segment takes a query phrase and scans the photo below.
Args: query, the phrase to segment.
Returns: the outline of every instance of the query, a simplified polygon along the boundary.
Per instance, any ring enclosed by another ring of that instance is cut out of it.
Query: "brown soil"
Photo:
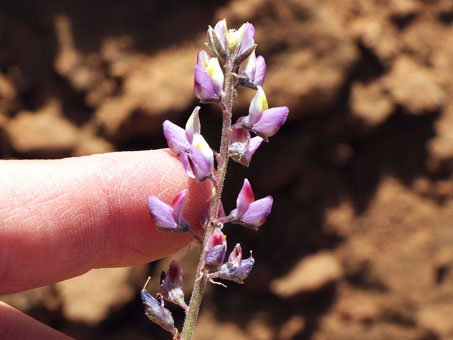
[[[453,0],[305,0],[191,1],[74,1],[46,0],[34,2],[15,0],[0,4],[0,156],[4,158],[63,157],[111,151],[165,147],[160,124],[167,118],[182,124],[196,103],[193,93],[193,68],[197,53],[203,46],[206,27],[225,17],[232,28],[248,20],[256,26],[257,52],[266,58],[268,72],[264,88],[271,106],[288,105],[291,113],[285,128],[257,153],[249,170],[232,164],[224,205],[230,208],[244,176],[252,178],[258,196],[271,193],[275,199],[273,213],[265,226],[257,233],[232,227],[228,229],[230,245],[240,240],[246,250],[253,249],[256,265],[246,285],[212,286],[208,291],[196,334],[196,339],[282,339],[379,339],[420,340],[453,339]],[[68,334],[82,339],[165,339],[165,334],[144,317],[138,293],[148,270],[154,276],[168,263],[167,259],[149,266],[90,273],[85,277],[1,299]],[[220,125],[219,115],[214,107],[205,106],[202,121],[213,144]],[[246,89],[237,97],[237,112],[245,113],[252,93]],[[197,251],[195,247],[174,256],[184,259],[184,269],[193,266]],[[191,282],[194,273],[187,272],[186,282]]]

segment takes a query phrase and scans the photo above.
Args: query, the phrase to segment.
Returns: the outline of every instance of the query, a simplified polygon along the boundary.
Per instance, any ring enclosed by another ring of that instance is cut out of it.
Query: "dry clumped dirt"
[[[149,1],[78,2],[47,0],[31,4],[25,1],[3,2],[0,6],[0,157],[5,158],[55,158],[113,151],[165,147],[160,125],[166,118],[182,124],[196,103],[193,93],[193,69],[197,53],[203,46],[206,27],[225,17],[232,28],[248,20],[256,26],[257,52],[266,58],[268,72],[264,87],[271,106],[288,105],[291,112],[287,123],[278,135],[260,149],[248,171],[232,164],[225,202],[233,202],[245,174],[253,180],[258,196],[271,193],[275,199],[273,213],[259,233],[229,228],[230,245],[240,240],[246,249],[253,249],[256,265],[245,286],[209,287],[196,334],[197,339],[317,340],[332,339],[375,339],[424,340],[453,339],[453,0],[362,0],[282,1],[260,0],[203,2]],[[94,271],[76,279],[26,292],[1,297],[1,299],[73,337],[88,339],[163,339],[167,335],[144,318],[138,294],[147,273],[156,276],[170,261],[166,260],[138,267]],[[209,140],[215,143],[220,121],[216,108],[205,106],[202,121]],[[187,269],[194,266],[197,249],[193,246],[175,255]],[[236,99],[237,114],[246,112],[252,92],[244,89]],[[187,270],[185,280],[190,283],[194,274]]]

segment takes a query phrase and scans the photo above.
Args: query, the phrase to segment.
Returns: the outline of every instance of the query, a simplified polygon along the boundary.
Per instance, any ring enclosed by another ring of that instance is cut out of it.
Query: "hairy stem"
[[[225,66],[225,75],[226,79],[224,93],[221,103],[223,118],[220,152],[218,159],[218,163],[216,177],[217,186],[211,200],[207,220],[202,238],[203,238],[201,249],[199,262],[197,268],[195,281],[189,306],[187,312],[181,336],[182,340],[192,340],[194,330],[203,296],[208,279],[203,270],[204,265],[205,251],[206,244],[209,238],[213,233],[215,229],[218,212],[229,158],[229,154],[228,150],[231,131],[231,125],[234,85],[233,62],[229,57]]]

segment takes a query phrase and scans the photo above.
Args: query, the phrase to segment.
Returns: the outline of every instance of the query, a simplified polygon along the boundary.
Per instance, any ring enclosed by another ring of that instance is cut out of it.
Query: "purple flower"
[[[171,205],[169,205],[159,199],[157,196],[153,195],[148,198],[148,208],[153,222],[159,231],[164,232],[187,232],[189,229],[189,223],[182,218],[182,214],[184,207],[186,190],[181,190],[175,197]]]
[[[268,141],[268,138],[276,134],[287,118],[289,110],[288,107],[277,107],[269,109],[265,94],[261,86],[257,86],[258,90],[250,104],[249,111],[249,115],[239,119],[237,124],[241,124],[245,128],[255,133],[266,141]]]
[[[247,77],[241,83],[241,85],[249,87],[256,89],[258,86],[262,86],[264,82],[266,71],[266,66],[264,57],[260,56],[256,57],[254,50],[245,61],[240,64],[238,72],[240,76]]]
[[[231,253],[227,262],[220,266],[218,271],[207,275],[209,279],[219,278],[233,281],[240,284],[244,284],[244,279],[248,277],[253,267],[255,261],[253,257],[251,251],[249,258],[242,260],[242,249],[239,242]]]
[[[205,250],[205,263],[204,265],[205,269],[211,272],[217,270],[219,266],[223,263],[225,257],[226,249],[226,237],[220,229],[221,228],[216,228],[213,233],[209,238],[206,245]]]
[[[236,124],[232,128],[232,132],[230,136],[229,153],[230,157],[235,161],[247,167],[248,167],[252,157],[255,152],[261,144],[263,142],[263,138],[256,136],[251,138],[249,131]]]
[[[180,156],[181,161],[187,175],[192,178],[196,178],[200,182],[211,177],[214,164],[214,157],[213,152],[206,141],[201,134],[201,127],[198,113],[201,107],[197,106],[193,111],[186,124],[185,130],[167,120],[163,123],[164,135],[167,140],[168,145],[171,150]]]
[[[176,304],[180,306],[185,310],[188,308],[184,300],[183,283],[182,270],[178,262],[173,260],[170,264],[166,273],[162,270],[161,277],[161,281],[160,285],[163,296],[165,299]]]
[[[220,101],[224,80],[224,75],[217,58],[210,58],[208,54],[203,50],[198,54],[197,63],[195,67],[194,88],[195,95],[203,102],[216,102]]]
[[[164,302],[161,294],[157,293],[157,300],[148,293],[145,288],[147,284],[141,291],[141,296],[146,316],[152,321],[171,333],[172,333],[173,337],[177,332],[177,331],[174,325],[174,320],[170,311],[164,307]]]
[[[236,209],[230,212],[231,222],[233,223],[242,225],[255,230],[265,222],[271,211],[273,202],[273,198],[271,196],[267,196],[261,199],[255,201],[254,195],[250,184],[248,180],[244,178],[244,183],[236,202]]]

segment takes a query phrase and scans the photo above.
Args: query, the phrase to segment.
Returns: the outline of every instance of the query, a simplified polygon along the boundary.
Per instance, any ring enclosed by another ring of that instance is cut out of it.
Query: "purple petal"
[[[255,261],[251,253],[250,252],[250,257],[241,261],[240,268],[240,276],[242,280],[242,281],[249,276],[255,262]]]
[[[237,55],[241,54],[248,49],[253,45],[254,41],[255,30],[253,25],[249,23],[246,23],[246,27],[243,36],[242,40],[237,48]]]
[[[237,209],[236,214],[235,219],[241,220],[243,216],[246,212],[249,207],[249,206],[254,200],[254,196],[253,191],[249,182],[248,179],[244,179],[243,187],[242,188],[237,198],[236,205]]]
[[[201,182],[211,177],[213,168],[213,160],[207,159],[203,153],[196,147],[192,145],[190,151],[189,158],[192,172],[195,178],[200,182]]]
[[[256,137],[251,138],[249,145],[242,158],[244,165],[248,166],[250,162],[252,157],[264,140],[264,139],[258,136],[254,136]]]
[[[152,218],[154,225],[161,231],[169,232],[168,231],[178,232],[178,225],[175,221],[173,217],[173,210],[171,206],[165,203],[155,196],[153,195],[148,198],[148,208]]]
[[[183,283],[182,270],[178,262],[173,260],[170,264],[168,268],[167,273],[163,272],[161,276],[161,285],[160,283],[162,293],[166,300],[167,300],[181,306],[183,309],[187,309],[187,306],[184,300]]]
[[[187,224],[187,222],[182,222],[182,215],[185,203],[185,198],[186,190],[183,190],[177,194],[174,199],[172,203],[173,211],[173,218],[175,222],[179,225],[183,224]]]
[[[242,249],[240,244],[238,242],[235,247],[232,252],[231,252],[229,257],[228,262],[236,266],[239,266],[240,262],[241,264],[242,256]]]
[[[180,159],[184,169],[187,175],[191,178],[195,178],[195,176],[192,170],[192,168],[190,160],[186,152],[181,152],[180,155]]]
[[[175,334],[174,320],[172,316],[170,311],[163,306],[163,300],[161,303],[153,297],[144,289],[141,292],[141,296],[146,316],[152,321],[173,334]]]
[[[190,149],[190,145],[186,137],[185,130],[180,127],[170,121],[166,120],[163,124],[164,135],[167,141],[169,147],[174,153],[179,154],[181,151]]]
[[[174,260],[170,263],[170,264],[168,268],[166,276],[166,280],[171,287],[177,287],[182,288],[183,286],[183,282],[182,269],[178,262]]]
[[[214,90],[214,85],[210,75],[206,72],[204,68],[199,65],[195,65],[194,87],[194,91],[196,96],[201,100],[205,101],[216,100],[217,98],[216,94]]]
[[[251,227],[256,228],[260,226],[265,222],[271,211],[273,203],[273,199],[270,195],[265,197],[250,204],[247,210],[244,215],[240,219],[240,221],[247,226]]]
[[[266,66],[264,57],[260,56],[259,55],[256,59],[256,63],[254,77],[253,83],[258,86],[262,86],[264,82],[266,71]]]
[[[205,249],[205,262],[204,267],[209,271],[215,271],[223,262],[225,257],[226,249],[226,238],[222,231],[217,227],[214,232],[210,237],[207,242]]]
[[[276,107],[263,111],[258,121],[253,125],[253,129],[257,134],[265,139],[272,136],[276,134],[282,125],[283,125],[287,118],[289,111],[288,107]]]

